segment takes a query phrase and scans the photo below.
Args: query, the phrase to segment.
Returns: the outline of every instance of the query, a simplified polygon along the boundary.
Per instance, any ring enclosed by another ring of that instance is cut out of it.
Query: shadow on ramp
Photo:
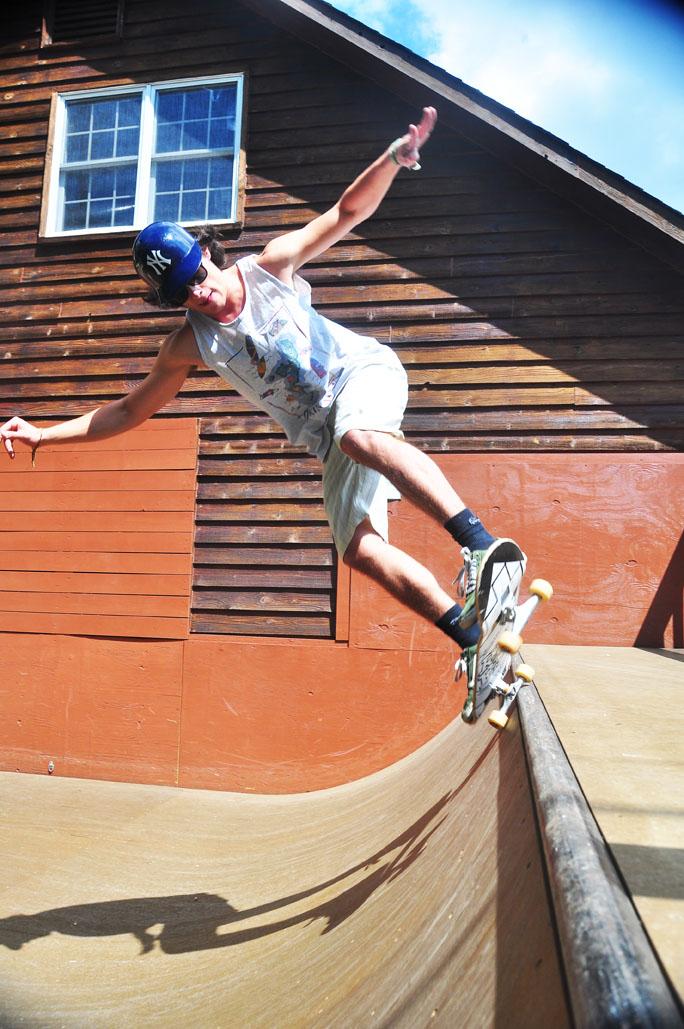
[[[583,978],[566,947],[559,869],[546,880],[550,823],[544,805],[548,795],[540,777],[539,753],[527,766],[522,734],[515,718],[509,731],[496,736],[483,718],[473,727],[458,721],[410,757],[361,781],[305,796],[252,796],[5,774],[0,777],[0,797],[10,829],[2,857],[4,872],[0,901],[0,961],[2,1025],[81,1026],[326,1026],[563,1026],[579,1020],[575,980]],[[536,723],[532,753],[547,747]],[[540,702],[526,717],[539,719],[544,714]]]

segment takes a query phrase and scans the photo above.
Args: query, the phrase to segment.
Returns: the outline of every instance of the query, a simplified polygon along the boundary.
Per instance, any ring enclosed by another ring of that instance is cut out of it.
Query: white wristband
[[[406,167],[413,171],[418,171],[421,169],[421,165],[417,162],[412,165],[408,165],[404,164],[397,159],[397,152],[402,144],[404,143],[404,137],[399,137],[389,145],[389,155],[392,161],[399,167]]]

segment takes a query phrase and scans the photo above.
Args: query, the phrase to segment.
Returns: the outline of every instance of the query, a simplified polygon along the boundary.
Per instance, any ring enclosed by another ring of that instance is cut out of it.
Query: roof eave
[[[684,216],[540,128],[404,48],[320,0],[242,0],[260,14],[418,107],[431,104],[439,108],[440,120],[609,225],[679,271],[684,272]]]

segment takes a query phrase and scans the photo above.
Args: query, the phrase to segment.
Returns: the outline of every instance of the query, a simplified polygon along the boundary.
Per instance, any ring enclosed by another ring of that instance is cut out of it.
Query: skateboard
[[[491,546],[479,570],[476,586],[476,614],[481,630],[475,656],[468,674],[468,695],[463,711],[464,721],[475,721],[483,712],[485,705],[492,695],[504,696],[502,708],[490,715],[488,720],[495,728],[504,728],[508,721],[508,713],[522,685],[533,680],[535,672],[529,666],[521,663],[518,654],[522,641],[520,634],[541,601],[550,599],[553,591],[549,583],[537,578],[530,585],[530,597],[522,604],[518,604],[519,593],[526,566],[526,558],[519,546],[511,539],[499,539]]]

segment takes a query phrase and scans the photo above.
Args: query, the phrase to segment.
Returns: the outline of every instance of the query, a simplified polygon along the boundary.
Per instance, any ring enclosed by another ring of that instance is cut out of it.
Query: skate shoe
[[[456,580],[458,596],[464,599],[463,609],[458,620],[460,626],[467,628],[474,624],[477,618],[476,597],[478,572],[491,548],[472,551],[467,547],[463,547],[461,551],[464,563],[460,573]]]
[[[462,717],[467,721],[471,720],[474,704],[478,648],[477,644],[464,648],[458,661],[455,667],[455,677],[458,682],[463,675],[466,675],[467,696],[462,713]]]

